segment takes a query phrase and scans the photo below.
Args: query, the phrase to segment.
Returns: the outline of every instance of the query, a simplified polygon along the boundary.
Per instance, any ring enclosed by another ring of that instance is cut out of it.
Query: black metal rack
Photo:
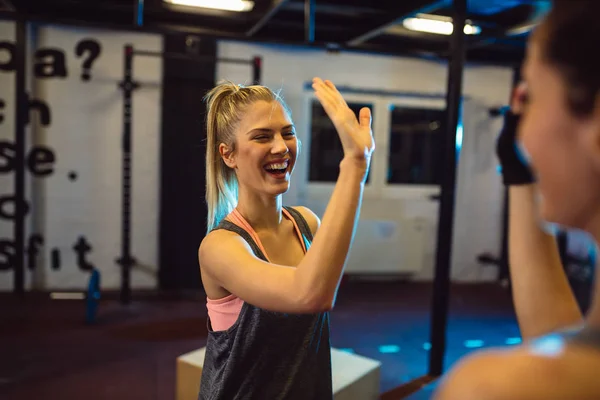
[[[122,149],[122,168],[121,231],[121,255],[116,261],[121,268],[121,279],[120,300],[122,304],[129,304],[131,300],[131,268],[137,263],[131,252],[131,217],[132,207],[131,200],[132,178],[131,172],[132,166],[132,92],[142,85],[134,80],[133,71],[134,56],[145,57],[156,57],[166,59],[172,59],[183,60],[196,63],[216,63],[220,62],[247,65],[252,67],[253,84],[261,84],[262,60],[261,56],[256,56],[251,59],[224,58],[204,57],[191,54],[168,53],[155,51],[136,50],[132,44],[124,45],[124,72],[123,81],[118,84],[123,93],[123,126]]]

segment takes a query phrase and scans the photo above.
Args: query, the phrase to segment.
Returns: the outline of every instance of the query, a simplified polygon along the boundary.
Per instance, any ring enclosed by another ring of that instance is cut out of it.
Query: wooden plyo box
[[[332,377],[334,400],[375,400],[379,398],[380,392],[380,374],[381,362],[333,348],[331,352],[332,360]],[[177,358],[176,373],[176,400],[197,400],[199,391],[203,364],[205,355],[205,347],[182,355]]]

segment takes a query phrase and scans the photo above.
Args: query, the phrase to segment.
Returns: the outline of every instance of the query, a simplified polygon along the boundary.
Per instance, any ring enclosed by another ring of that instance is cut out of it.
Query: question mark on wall
[[[83,69],[81,77],[83,81],[88,81],[92,78],[90,72],[93,62],[97,59],[101,52],[101,48],[100,44],[96,41],[92,39],[86,39],[79,42],[76,47],[75,51],[77,56],[80,57],[85,54],[87,54],[82,65],[82,69]]]

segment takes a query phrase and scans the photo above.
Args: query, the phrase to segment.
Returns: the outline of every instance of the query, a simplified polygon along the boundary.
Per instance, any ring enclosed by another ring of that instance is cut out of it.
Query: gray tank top
[[[225,331],[213,331],[209,319],[207,321],[208,335],[205,359],[202,373],[199,400],[324,400],[333,399],[332,386],[329,312],[310,314],[291,314],[268,311],[244,302],[237,320],[232,327]],[[268,261],[257,244],[245,230],[228,221],[223,221],[214,229],[225,229],[237,233],[247,241],[258,258]],[[296,221],[308,249],[313,238],[309,226],[300,213],[290,207],[285,207]]]

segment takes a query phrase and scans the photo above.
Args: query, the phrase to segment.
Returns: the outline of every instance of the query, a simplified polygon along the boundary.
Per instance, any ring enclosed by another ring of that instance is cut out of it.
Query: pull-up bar
[[[241,64],[252,65],[258,61],[260,64],[260,57],[255,57],[251,60],[246,59],[228,58],[218,58],[201,56],[197,56],[175,53],[167,53],[151,51],[139,50],[133,50],[133,55],[137,56],[158,57],[168,59],[174,59],[185,60],[193,62],[204,63],[223,62]]]
[[[131,174],[132,162],[132,92],[141,85],[133,79],[133,60],[135,56],[146,57],[156,57],[166,59],[174,59],[197,63],[230,63],[252,66],[253,84],[260,84],[261,79],[262,59],[259,55],[249,59],[221,58],[198,56],[190,54],[167,53],[155,51],[137,50],[131,45],[124,45],[124,74],[123,81],[118,84],[123,92],[123,130],[122,153],[122,210],[121,233],[121,255],[116,261],[121,267],[121,285],[120,300],[123,305],[131,302],[131,268],[137,263],[131,253],[131,211],[132,207],[131,200],[132,178]]]
[[[261,79],[261,74],[262,58],[259,56],[255,56],[251,59],[227,58],[219,58],[204,56],[198,56],[189,54],[169,53],[154,51],[140,50],[136,50],[132,47],[125,46],[125,58],[134,56],[147,57],[156,57],[166,59],[172,59],[204,64],[209,63],[225,63],[245,65],[250,65],[253,69],[253,83],[260,83]]]

